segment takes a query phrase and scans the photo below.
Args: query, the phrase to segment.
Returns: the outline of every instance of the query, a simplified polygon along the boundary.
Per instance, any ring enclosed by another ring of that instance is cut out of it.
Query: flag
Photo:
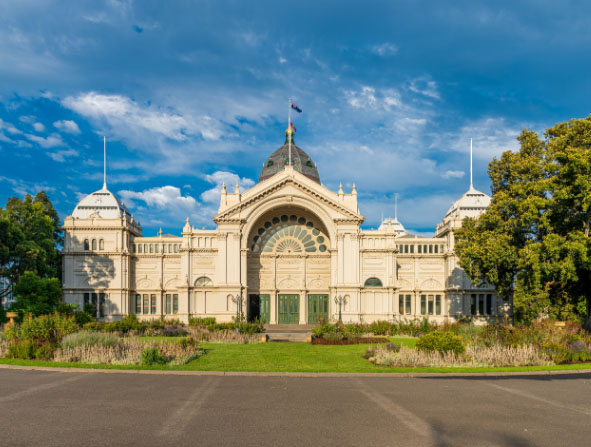
[[[293,129],[295,134],[296,131],[297,133],[296,127],[292,124],[294,123],[290,123],[290,125]]]
[[[291,108],[295,110],[299,113],[303,112],[302,111],[297,105],[292,102],[291,103]]]

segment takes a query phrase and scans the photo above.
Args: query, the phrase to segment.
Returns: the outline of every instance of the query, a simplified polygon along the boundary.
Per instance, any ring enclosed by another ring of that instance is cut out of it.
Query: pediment
[[[303,198],[313,202],[317,205],[330,210],[331,217],[335,220],[362,223],[364,219],[358,212],[339,200],[339,196],[327,188],[308,179],[304,176],[296,172],[278,174],[272,178],[255,186],[242,194],[240,201],[219,212],[214,218],[214,222],[241,220],[248,216],[250,210],[257,207],[264,201],[279,199],[288,204],[295,198]]]

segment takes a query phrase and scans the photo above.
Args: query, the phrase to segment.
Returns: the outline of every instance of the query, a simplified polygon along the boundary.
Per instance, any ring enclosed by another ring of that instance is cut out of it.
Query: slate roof
[[[280,147],[268,157],[264,164],[259,177],[259,182],[263,181],[282,171],[289,162],[289,147],[288,138],[292,137],[291,152],[291,164],[295,170],[301,173],[315,182],[320,183],[319,173],[315,164],[306,152],[296,145],[290,132],[286,131],[286,140],[284,145]]]

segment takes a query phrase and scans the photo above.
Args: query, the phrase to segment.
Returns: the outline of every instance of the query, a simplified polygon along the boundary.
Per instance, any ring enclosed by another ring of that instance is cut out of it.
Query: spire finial
[[[104,136],[104,178],[103,189],[107,190],[106,173],[106,136]]]
[[[473,155],[472,142],[472,138],[470,138],[470,189],[474,188],[473,187]]]
[[[293,137],[293,135],[291,127],[291,106],[292,100],[290,97],[288,100],[288,127],[286,132],[286,136],[288,140],[288,165],[290,166],[292,165],[291,158],[291,148]]]
[[[341,182],[339,185],[339,192],[337,193],[341,194],[344,194],[342,184]]]
[[[162,230],[161,226],[158,233],[159,237],[162,237],[162,232],[163,234]]]

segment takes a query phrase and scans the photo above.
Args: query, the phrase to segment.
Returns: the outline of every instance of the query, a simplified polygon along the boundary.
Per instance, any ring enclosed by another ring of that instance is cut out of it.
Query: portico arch
[[[257,218],[249,219],[248,231],[244,232],[243,240],[247,248],[246,252],[247,282],[250,318],[266,318],[270,323],[297,324],[312,322],[310,318],[316,319],[328,316],[328,300],[331,276],[331,251],[332,241],[329,230],[319,216],[307,207],[283,201],[260,209]]]

